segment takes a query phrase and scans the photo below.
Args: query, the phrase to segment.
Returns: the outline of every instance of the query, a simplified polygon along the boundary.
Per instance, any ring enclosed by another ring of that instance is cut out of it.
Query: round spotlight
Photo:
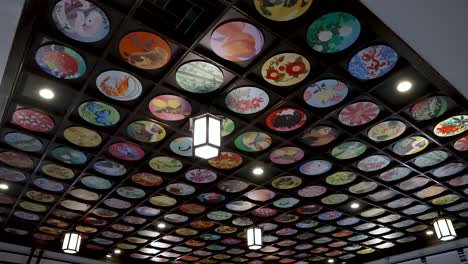
[[[107,258],[112,258],[112,255],[111,254],[107,254],[106,257]]]
[[[42,88],[44,89],[39,90],[39,95],[43,98],[49,100],[53,99],[55,97],[55,93],[50,89],[46,88]]]
[[[328,259],[328,263],[334,263],[334,260],[332,259]]]
[[[426,235],[430,236],[434,234],[435,233],[431,230],[427,230],[429,231],[426,231]]]
[[[403,81],[399,82],[397,86],[397,90],[400,92],[405,92],[409,91],[412,87],[412,83],[409,81]]]
[[[0,186],[0,190],[8,190],[9,188],[10,187],[6,184],[4,183],[1,183]]]
[[[114,254],[120,254],[121,252],[121,250],[119,249],[115,249],[114,252]]]
[[[254,175],[262,175],[264,173],[264,169],[260,167],[257,167],[253,169],[252,172]]]
[[[163,223],[158,223],[157,227],[160,229],[163,229],[167,226]]]
[[[349,206],[353,209],[356,209],[360,207],[360,204],[356,202],[353,203]]]

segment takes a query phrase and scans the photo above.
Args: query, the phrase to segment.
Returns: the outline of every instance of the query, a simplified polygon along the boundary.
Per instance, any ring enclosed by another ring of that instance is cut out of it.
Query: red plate
[[[295,108],[284,107],[286,108],[281,108],[274,111],[268,115],[265,121],[267,127],[273,130],[281,132],[286,132],[295,130],[299,128],[305,124],[307,117],[303,111]]]

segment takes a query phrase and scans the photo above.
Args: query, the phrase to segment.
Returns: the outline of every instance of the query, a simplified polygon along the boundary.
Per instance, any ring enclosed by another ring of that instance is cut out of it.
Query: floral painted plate
[[[261,30],[249,23],[241,21],[230,21],[218,26],[212,33],[210,40],[210,45],[213,52],[223,59],[235,62],[243,61],[251,59],[260,53],[264,44],[264,38]]]
[[[228,109],[236,113],[243,114],[253,114],[261,111],[267,107],[269,103],[269,97],[267,93],[261,89],[255,87],[249,86],[245,86],[243,87],[235,88],[226,95],[225,99],[225,103]]]
[[[159,156],[161,157],[156,157],[150,160],[149,165],[152,169],[159,172],[168,173],[173,173],[178,171],[182,169],[183,168],[183,164],[179,160],[166,156]]]
[[[333,106],[343,101],[346,97],[348,93],[348,86],[344,83],[338,80],[334,79],[325,79],[316,82],[311,85],[304,91],[303,98],[305,102],[309,105],[313,107],[320,108],[325,108]]]
[[[140,215],[144,216],[148,216],[153,217],[158,215],[162,212],[158,209],[146,206],[136,207],[135,212],[136,212]]]
[[[24,169],[30,169],[34,166],[34,161],[28,156],[24,154],[8,151],[3,151],[5,152],[0,152],[0,162],[13,167]]]
[[[139,120],[131,123],[127,126],[127,134],[132,138],[141,142],[148,143],[154,143],[160,141],[165,138],[166,134],[165,128],[155,122],[144,120]]]
[[[414,189],[419,188],[425,185],[430,181],[428,178],[420,176],[416,176],[404,181],[397,185],[398,187],[399,188],[406,191]]]
[[[17,210],[13,212],[14,216],[18,217],[18,218],[30,221],[38,221],[40,220],[40,216],[36,214],[32,213],[29,213],[24,211]]]
[[[415,193],[416,196],[422,199],[425,199],[434,196],[438,195],[447,190],[447,189],[441,186],[440,186],[434,185],[436,186],[431,186]]]
[[[132,174],[131,180],[135,183],[142,186],[149,187],[155,187],[159,186],[163,183],[163,179],[159,176],[154,175],[149,173],[140,172],[133,175]]]
[[[282,132],[288,132],[293,131],[303,126],[307,119],[306,115],[302,110],[295,108],[288,107],[284,107],[276,110],[271,113],[266,117],[265,122],[266,126],[271,129],[275,131]]]
[[[81,214],[76,213],[59,209],[57,209],[52,212],[52,213],[54,216],[59,217],[65,219],[72,220],[70,219],[75,219],[81,216]]]
[[[72,179],[75,175],[76,174],[72,170],[65,167],[50,163],[46,164],[41,167],[41,172],[48,176],[59,179],[65,180]]]
[[[340,204],[348,200],[349,198],[349,196],[344,194],[331,194],[321,199],[321,202],[327,205],[333,205]]]
[[[114,239],[120,239],[124,237],[124,235],[119,233],[117,233],[110,231],[105,231],[101,233],[101,235],[107,238]]]
[[[459,186],[463,186],[468,184],[468,175],[464,175],[453,179],[448,182],[450,185],[458,187]]]
[[[195,188],[192,186],[187,184],[181,183],[174,183],[166,186],[166,191],[167,191],[172,194],[184,196],[193,194],[195,192]]]
[[[371,218],[379,216],[385,213],[387,211],[381,208],[373,208],[368,210],[367,210],[361,213],[360,215],[363,217],[367,218]]]
[[[458,116],[453,116],[438,123],[434,128],[434,134],[440,137],[449,137],[457,135],[462,133],[468,130],[468,115],[456,115]]]
[[[372,191],[378,187],[378,184],[374,182],[368,181],[364,181],[350,187],[349,190],[352,193],[357,194],[361,194],[366,193]]]
[[[183,156],[190,157],[193,155],[192,150],[192,137],[180,137],[171,141],[169,148],[176,154]]]
[[[300,178],[296,176],[282,176],[273,180],[272,183],[271,183],[274,188],[284,190],[292,189],[299,186],[302,182],[301,178]]]
[[[253,211],[252,210],[252,215],[256,217],[265,218],[272,217],[278,214],[278,210],[273,209],[264,207],[265,208],[259,208]]]
[[[468,150],[468,135],[457,140],[453,145],[455,150],[462,152]]]
[[[276,193],[270,190],[266,189],[256,189],[258,190],[253,190],[249,192],[244,195],[245,196],[251,200],[255,201],[264,202],[265,202],[272,199],[276,196]]]
[[[91,212],[97,216],[105,218],[113,218],[118,216],[118,213],[114,211],[102,208],[96,208]]]
[[[100,199],[101,195],[95,192],[92,192],[85,189],[80,188],[76,188],[76,189],[71,190],[69,194],[74,197],[82,200],[89,201],[96,201]]]
[[[221,234],[231,234],[237,232],[238,228],[230,226],[220,226],[216,228],[215,227],[215,232]]]
[[[22,201],[17,205],[23,209],[33,212],[42,213],[47,211],[48,209],[48,207],[43,205],[26,201]]]
[[[169,222],[176,223],[183,223],[187,221],[188,221],[188,217],[183,215],[177,214],[167,214],[164,216],[164,220]]]
[[[46,114],[32,109],[23,108],[17,110],[13,113],[11,121],[12,123],[30,131],[44,133],[52,131],[55,126],[55,122],[54,122],[53,118]]]
[[[374,45],[361,50],[353,56],[349,62],[348,66],[348,70],[351,75],[358,79],[363,80],[368,80],[378,78],[383,76],[394,68],[398,60],[398,55],[394,49],[388,46],[384,45]]]
[[[401,198],[399,199],[398,199],[388,203],[387,206],[391,208],[396,208],[405,207],[409,205],[414,202],[414,200],[410,198]]]
[[[121,187],[116,190],[117,194],[125,198],[132,199],[139,199],[143,198],[146,194],[144,191],[138,188],[127,186],[123,186],[125,187]]]
[[[248,226],[253,224],[253,223],[252,219],[251,219],[247,217],[239,217],[235,219],[231,222],[235,225],[240,226]]]
[[[383,173],[381,173],[378,177],[378,178],[386,182],[399,180],[407,176],[411,173],[411,170],[405,167],[395,167]]]
[[[144,70],[153,70],[161,68],[169,62],[171,58],[171,48],[165,40],[157,35],[152,33],[140,31],[132,32],[124,36],[119,43],[119,51],[121,58],[131,65]]]
[[[207,203],[211,204],[218,203],[225,201],[226,198],[227,197],[219,193],[213,192],[205,192],[207,193],[202,193],[199,195],[197,197],[198,200],[203,203]]]
[[[402,122],[398,120],[388,120],[390,121],[385,121],[378,124],[374,126],[369,130],[367,134],[370,139],[377,142],[381,142],[390,140],[394,139],[398,137],[404,133],[406,129],[406,125]]]
[[[191,203],[187,203],[180,206],[179,205],[179,210],[187,214],[200,214],[206,211],[206,207],[202,205],[198,204]]]
[[[422,100],[416,103],[411,107],[410,112],[412,117],[416,120],[420,121],[429,120],[441,116],[447,111],[448,107],[448,102],[446,96],[433,96]]]
[[[335,211],[328,211],[319,215],[318,218],[321,220],[325,220],[329,221],[331,220],[335,220],[339,218],[343,215],[341,212]]]
[[[276,21],[289,21],[297,18],[303,15],[311,6],[313,1],[309,1],[301,2],[300,1],[294,2],[288,2],[287,0],[283,0],[271,2],[266,2],[262,0],[254,0],[254,4],[257,11],[264,17],[271,20]]]
[[[453,162],[447,164],[432,171],[432,174],[437,177],[441,178],[442,177],[446,177],[454,175],[462,171],[466,168],[466,165],[460,162]]]
[[[449,155],[446,151],[438,150],[434,150],[419,156],[414,160],[414,164],[419,167],[421,168],[434,166],[442,162],[447,159]]]
[[[43,143],[38,139],[29,135],[17,132],[11,132],[4,135],[3,139],[6,143],[12,147],[22,151],[29,152],[37,152],[41,151],[43,147]]]
[[[112,106],[108,104],[102,102],[96,101],[89,101],[81,104],[78,109],[78,113],[82,119],[93,125],[106,127],[116,125],[120,120],[120,115],[119,111]]]
[[[81,179],[81,183],[85,186],[92,189],[103,190],[104,190],[108,189],[112,187],[112,183],[109,180],[95,176],[86,176]]]
[[[79,53],[72,49],[68,47],[60,45],[54,44],[49,44],[42,46],[36,51],[35,56],[35,60],[38,66],[45,72],[50,75],[60,79],[76,79],[82,77],[86,72],[87,67],[86,63],[84,59]]]
[[[245,201],[233,201],[226,204],[226,208],[230,210],[238,212],[242,212],[250,209],[256,205],[252,203]]]
[[[241,156],[235,153],[231,152],[221,152],[219,156],[208,160],[208,164],[212,166],[213,167],[220,169],[227,170],[233,169],[239,166],[243,163],[243,160]]]
[[[127,169],[122,165],[112,161],[108,160],[102,160],[95,162],[93,165],[93,169],[100,173],[101,173],[108,176],[120,176],[124,175],[127,171]]]
[[[284,198],[281,198],[273,202],[273,205],[278,208],[291,208],[298,204],[300,202],[299,199],[288,197]]]
[[[96,79],[96,86],[101,93],[110,98],[115,100],[122,101],[129,101],[133,100],[137,98],[141,95],[143,88],[141,82],[134,76],[126,72],[115,70],[108,70],[110,71],[105,71],[98,75]]]
[[[224,78],[222,70],[214,64],[204,61],[191,61],[183,64],[178,68],[175,75],[176,81],[181,88],[187,91],[194,93],[203,94],[212,92],[220,88],[224,81]]]
[[[379,106],[374,103],[366,101],[360,101],[362,102],[357,102],[349,105],[343,108],[339,113],[338,120],[343,124],[349,126],[358,126],[366,124],[370,122],[375,119],[378,115],[380,111]]]
[[[36,178],[33,182],[35,186],[39,188],[47,191],[56,192],[61,192],[65,190],[65,186],[62,183],[54,181],[44,178]]]
[[[305,163],[299,167],[299,171],[303,174],[309,176],[314,176],[322,174],[327,172],[332,168],[332,164],[328,161],[324,160],[313,160]]]
[[[349,13],[341,12],[333,12],[324,15],[315,20],[308,28],[306,36],[308,45],[313,49],[321,53],[335,53],[344,50],[353,44],[358,38],[361,30],[361,26],[359,20]]]
[[[394,145],[393,145],[392,149],[395,154],[403,156],[408,155],[416,154],[424,149],[429,145],[429,141],[424,137],[420,136],[412,136],[404,139],[398,142]]]
[[[430,209],[430,207],[426,205],[418,205],[411,207],[402,211],[402,213],[409,215],[417,214],[421,213]]]
[[[371,172],[379,170],[384,168],[390,164],[391,160],[387,156],[381,155],[372,155],[358,162],[357,167],[361,170],[367,172]]]
[[[162,120],[171,121],[179,121],[184,119],[190,116],[192,109],[191,104],[185,99],[181,97],[173,95],[160,95],[153,98],[150,102],[148,107],[151,113],[156,117]]]
[[[310,198],[319,196],[325,193],[328,190],[324,187],[319,185],[310,185],[312,186],[307,186],[299,190],[298,191],[298,195],[302,197]]]
[[[312,147],[317,147],[326,145],[330,143],[338,137],[338,132],[335,128],[328,126],[319,126],[311,128],[308,129],[302,134],[301,139],[302,142]]]
[[[219,182],[217,186],[221,191],[229,193],[237,193],[242,191],[246,189],[249,185],[245,182],[237,180],[226,180],[226,181]]]
[[[361,155],[366,151],[367,147],[365,144],[358,141],[349,141],[339,145],[332,149],[331,155],[337,159],[341,160],[352,159],[357,157]]]
[[[60,202],[60,204],[61,206],[67,209],[84,212],[90,209],[91,207],[91,205],[84,203],[79,202],[72,200],[64,200]]]
[[[270,153],[269,157],[272,162],[277,164],[284,165],[289,165],[301,160],[304,156],[304,152],[302,149],[295,147],[282,147],[277,149],[276,149]]]
[[[186,172],[185,177],[188,180],[195,183],[209,183],[215,181],[217,178],[217,174],[214,172],[210,170],[204,169],[193,169]]]
[[[102,141],[102,140],[101,136],[96,132],[87,128],[83,127],[69,127],[64,130],[63,134],[65,138],[66,139],[73,144],[74,144],[81,147],[96,147],[100,145]]]
[[[232,214],[228,212],[222,211],[212,211],[207,214],[207,216],[208,218],[215,221],[222,221],[230,219],[232,216]]]
[[[390,199],[397,195],[398,194],[394,191],[386,189],[379,191],[374,193],[367,196],[368,198],[369,199],[375,202],[378,202]]]
[[[67,164],[77,165],[81,165],[87,162],[87,157],[83,152],[79,151],[66,147],[57,147],[51,151],[51,155],[56,159]]]
[[[310,64],[308,60],[300,54],[294,53],[282,53],[273,56],[266,61],[263,65],[261,70],[263,79],[267,82],[273,85],[278,86],[289,86],[297,84],[304,80],[308,75],[310,71]]]
[[[3,167],[0,167],[0,179],[13,182],[21,182],[25,180],[26,180],[26,175],[23,173],[22,172],[7,168]]]
[[[315,214],[322,210],[322,206],[314,204],[310,204],[297,208],[296,211],[297,213],[305,215],[310,215]]]
[[[338,171],[340,172],[336,172],[326,178],[326,182],[331,185],[337,186],[340,185],[345,185],[350,183],[354,181],[357,177],[357,175],[349,171]]]
[[[121,160],[130,161],[135,161],[139,160],[143,158],[145,154],[144,150],[139,146],[135,144],[131,143],[123,142],[117,142],[119,143],[114,143],[109,147],[108,152],[114,157]]]

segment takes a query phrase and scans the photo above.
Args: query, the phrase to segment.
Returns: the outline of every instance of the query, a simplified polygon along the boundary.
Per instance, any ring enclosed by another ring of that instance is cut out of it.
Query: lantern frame
[[[439,216],[441,217],[436,218],[433,223],[434,230],[438,239],[442,241],[448,241],[456,238],[457,236],[455,229],[452,222],[452,219],[448,217],[444,216]]]
[[[247,241],[247,245],[250,250],[258,250],[262,248],[263,246],[263,240],[262,242],[263,234],[263,229],[257,226],[254,226],[247,228],[246,233]]]
[[[66,253],[71,254],[75,254],[79,252],[80,247],[82,238],[80,234],[76,232],[67,232],[64,237],[62,246],[62,250]]]
[[[220,153],[221,141],[223,125],[224,118],[219,116],[214,115],[210,113],[207,113],[194,117],[190,119],[190,129],[192,132],[192,143],[193,155],[205,159],[209,159],[213,158],[218,157]]]

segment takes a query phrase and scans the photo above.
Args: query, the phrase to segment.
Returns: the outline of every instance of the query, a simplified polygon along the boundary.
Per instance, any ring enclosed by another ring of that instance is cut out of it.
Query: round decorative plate
[[[74,190],[70,191],[70,195],[76,198],[87,201],[98,201],[101,196],[101,195],[95,192],[92,192],[85,189],[78,188],[76,189],[72,189]]]
[[[23,201],[18,204],[22,209],[24,209],[33,212],[37,212],[39,213],[44,212],[48,210],[48,207],[43,205],[26,201]]]
[[[268,134],[260,132],[245,132],[237,137],[234,142],[235,146],[240,150],[248,152],[256,152],[261,151],[266,149],[271,145],[272,141],[272,139]]]
[[[108,104],[102,102],[96,101],[89,101],[81,104],[78,109],[78,113],[80,117],[89,123],[94,125],[107,127],[108,126],[112,126],[118,123],[120,119],[120,115],[119,111],[112,106]]]
[[[373,201],[378,202],[382,201],[387,200],[397,195],[397,193],[391,190],[386,189],[388,190],[383,189],[385,190],[378,191],[372,194],[368,195],[368,198]]]
[[[3,151],[5,152],[0,152],[0,161],[10,166],[23,169],[29,169],[33,167],[34,163],[34,161],[28,156],[24,154],[8,151]]]
[[[439,150],[435,150],[426,153],[419,156],[414,160],[414,164],[419,167],[423,168],[424,167],[430,167],[438,164],[443,161],[447,159],[449,155],[446,151]]]
[[[429,182],[429,179],[425,177],[419,176],[415,176],[417,177],[414,177],[404,181],[397,185],[399,188],[406,191],[414,189],[421,187],[425,185]]]
[[[347,171],[338,171],[340,172],[336,172],[326,178],[326,182],[331,185],[336,185],[334,186],[341,185],[345,185],[350,183],[354,181],[357,177],[357,175],[351,172]]]
[[[60,192],[64,191],[65,187],[62,183],[61,183],[44,178],[36,178],[33,182],[35,186],[39,188],[47,191],[56,192]]]
[[[429,142],[425,137],[419,136],[412,136],[404,139],[396,143],[392,148],[392,150],[395,154],[403,156],[406,155],[411,155],[419,152],[426,148],[429,144]]]
[[[125,216],[123,219],[123,221],[130,224],[139,225],[143,224],[147,222],[147,220],[143,218],[134,216]]]
[[[318,225],[319,223],[313,220],[307,219],[309,220],[303,220],[295,224],[295,226],[299,228],[306,229],[314,227]]]
[[[60,45],[54,44],[49,44],[40,47],[35,54],[35,60],[38,65],[42,70],[48,74],[57,78],[64,79],[76,79],[81,77],[85,74],[87,67],[86,63],[83,57],[78,53],[74,50],[68,47]]]
[[[245,196],[251,200],[256,201],[264,202],[274,198],[276,195],[276,193],[270,190],[266,189],[256,189],[258,190],[253,190],[249,192],[244,195]]]
[[[453,162],[447,164],[432,171],[432,174],[437,177],[446,177],[454,175],[460,172],[466,168],[466,165],[462,163],[458,162]]]
[[[191,61],[183,64],[177,69],[175,76],[177,82],[181,88],[187,91],[200,94],[209,93],[214,91],[221,87],[224,81],[223,73],[221,69],[213,64],[205,61]]]
[[[310,7],[313,1],[295,1],[291,2],[286,0],[272,1],[254,0],[255,7],[258,12],[264,17],[271,20],[276,21],[289,21],[297,18],[303,15]]]
[[[114,239],[119,239],[123,238],[124,235],[122,234],[109,231],[103,231],[101,235],[107,238]]]
[[[137,232],[139,236],[140,235],[146,237],[156,237],[161,234],[158,232],[153,231],[149,230],[141,230]]]
[[[314,229],[315,232],[320,233],[328,233],[336,231],[337,228],[333,226],[327,226],[329,225],[325,226],[324,226]]]
[[[299,202],[299,200],[295,198],[287,197],[285,198],[281,198],[273,202],[273,204],[275,207],[282,208],[290,208],[298,204]]]
[[[12,234],[17,235],[21,235],[21,236],[29,234],[29,231],[20,229],[13,228],[9,227],[5,227],[4,230],[9,233]]]
[[[267,93],[261,89],[255,87],[249,86],[245,86],[234,89],[227,94],[225,98],[225,103],[228,108],[232,111],[236,113],[243,114],[251,114],[256,113],[261,111],[267,107],[269,103],[269,97]]]
[[[333,205],[340,204],[348,200],[349,199],[348,195],[342,194],[331,194],[321,199],[321,202],[327,205]]]
[[[91,212],[97,216],[105,218],[113,218],[118,216],[118,213],[114,211],[105,209],[103,208],[96,208]]]
[[[73,219],[79,218],[81,215],[81,214],[76,213],[59,209],[55,209],[57,210],[52,211],[52,213],[54,216],[70,220]]]
[[[18,171],[3,167],[0,167],[0,179],[13,182],[21,182],[25,180],[26,178],[25,174],[19,171]]]
[[[86,176],[81,179],[81,183],[87,187],[93,189],[101,190],[105,190],[110,188],[112,187],[112,183],[109,180],[95,176]]]
[[[252,210],[252,215],[256,217],[266,218],[267,217],[271,217],[275,216],[278,212],[277,210],[269,208],[263,207],[265,208],[259,208],[253,211]]]
[[[200,214],[204,212],[205,212],[206,208],[205,206],[197,204],[192,203],[188,203],[180,206],[179,205],[179,210],[187,214]]]
[[[232,216],[232,214],[228,212],[222,211],[212,211],[207,214],[207,216],[208,218],[215,221],[222,221],[230,219]]]
[[[343,214],[341,212],[335,211],[328,211],[319,215],[318,218],[321,220],[334,220],[341,217]]]
[[[167,95],[160,95],[153,98],[150,102],[148,106],[151,113],[156,117],[163,120],[170,121],[179,121],[184,119],[190,116],[192,109],[191,104],[185,99],[181,97],[173,95]]]
[[[215,232],[221,234],[229,234],[237,232],[238,229],[236,227],[226,226],[220,226],[216,228],[215,227]]]
[[[301,160],[304,156],[304,152],[302,149],[295,147],[283,147],[276,149],[270,153],[269,157],[272,162],[278,164],[285,165],[292,164],[296,162]]]
[[[402,213],[410,215],[417,214],[421,213],[430,209],[430,207],[425,205],[418,205],[411,207],[402,211]]]
[[[131,65],[144,70],[151,70],[158,69],[166,65],[171,60],[171,48],[165,40],[157,35],[152,33],[140,31],[132,32],[124,36],[119,43],[119,51],[121,58]]]
[[[358,126],[366,124],[370,122],[376,118],[380,112],[380,108],[374,103],[366,101],[360,101],[362,102],[357,102],[349,105],[343,108],[339,113],[338,120],[343,124],[349,126]]]
[[[123,187],[121,187],[116,190],[117,194],[125,198],[132,199],[140,199],[144,197],[146,193],[142,190],[138,188],[127,186]]]
[[[357,165],[358,168],[363,171],[368,172],[376,171],[384,168],[390,164],[391,160],[387,156],[381,155],[373,155],[368,157],[361,160]]]
[[[301,127],[306,123],[307,117],[305,113],[301,110],[295,108],[286,107],[275,110],[266,117],[265,122],[266,126],[271,129],[275,131],[283,132],[287,132],[295,130]]]
[[[419,121],[428,120],[438,117],[442,115],[447,111],[448,105],[447,96],[433,96],[422,100],[416,103],[411,107],[410,111],[411,115],[414,119]]]
[[[203,203],[209,203],[211,204],[223,202],[226,198],[225,196],[219,193],[213,192],[205,192],[207,193],[202,193],[199,195],[197,197],[198,200]]]
[[[468,149],[468,135],[457,140],[453,145],[454,149],[458,151],[467,151]]]
[[[151,217],[159,215],[161,211],[158,209],[146,206],[141,206],[143,207],[137,207],[134,211],[143,216],[149,216]]]
[[[316,82],[311,85],[304,91],[303,98],[305,102],[309,105],[313,107],[320,108],[325,108],[333,106],[343,101],[346,97],[348,93],[348,86],[344,83],[338,80],[334,79],[325,79]]]
[[[315,214],[322,210],[322,206],[317,205],[313,204],[309,204],[311,205],[306,205],[298,208],[297,207],[296,212],[304,215],[310,215]]]
[[[182,169],[184,167],[183,166],[182,162],[176,159],[170,157],[164,156],[159,156],[161,157],[156,157],[151,159],[149,163],[149,166],[154,170],[159,172],[168,173],[173,173],[178,171]]]
[[[14,203],[13,197],[10,196],[2,193],[0,193],[0,204],[5,205],[9,205]]]
[[[445,188],[441,186],[434,185],[417,192],[415,195],[418,197],[423,199],[438,195],[447,190]]]
[[[298,191],[298,195],[302,197],[310,198],[319,196],[325,193],[328,190],[324,187],[319,185],[311,185],[313,186],[308,186],[303,188]]]
[[[121,160],[132,161],[136,161],[141,159],[144,157],[145,153],[143,149],[137,145],[132,143],[122,142],[117,142],[119,143],[114,143],[110,146],[108,150],[111,155],[116,158]]]
[[[167,214],[165,215],[164,216],[164,220],[169,222],[176,223],[184,223],[184,222],[188,221],[188,217],[183,215],[177,214]]]
[[[187,184],[181,183],[174,183],[166,186],[166,191],[172,194],[177,195],[183,195],[181,196],[189,195],[193,194],[195,192],[195,188],[192,186]]]
[[[361,213],[360,215],[367,218],[376,217],[381,215],[385,213],[386,211],[384,209],[380,208],[373,208],[368,210],[367,210]]]
[[[370,139],[377,142],[381,142],[390,140],[394,139],[398,137],[404,133],[406,129],[406,125],[402,122],[398,120],[388,120],[390,121],[385,121],[378,124],[374,126],[369,130],[367,134]]]
[[[208,164],[216,168],[226,170],[234,169],[242,164],[243,160],[241,156],[235,153],[231,152],[221,152],[219,156],[215,158],[211,159],[208,160]]]
[[[217,178],[217,174],[214,172],[210,170],[204,169],[193,169],[186,172],[185,177],[188,180],[195,183],[209,183],[215,181]]]
[[[101,173],[108,176],[120,176],[124,175],[127,171],[125,167],[122,165],[112,161],[108,160],[99,160],[93,164],[93,169],[100,173]]]
[[[458,116],[453,116],[438,123],[434,128],[434,134],[440,137],[449,137],[457,135],[462,133],[468,130],[468,115],[456,115]]]
[[[248,184],[245,182],[237,180],[228,180],[218,183],[217,187],[222,191],[229,193],[236,193],[240,192],[244,190],[248,187]]]
[[[348,66],[348,70],[351,75],[358,79],[363,80],[368,80],[377,78],[381,77],[386,74],[395,67],[398,60],[398,55],[394,49],[388,46],[384,45],[374,45],[366,48],[360,51],[353,56],[349,62]]]
[[[192,137],[180,137],[171,141],[169,148],[176,154],[183,156],[190,157],[193,155],[192,152]]]
[[[41,133],[50,132],[54,128],[55,124],[53,118],[46,114],[32,109],[23,108],[17,110],[13,113],[11,121],[12,123],[21,127],[27,130],[35,132],[43,132]]]
[[[395,181],[403,178],[407,176],[411,173],[411,170],[405,167],[396,167],[382,173],[377,177],[380,179],[387,182],[391,181]]]
[[[319,175],[325,173],[331,169],[332,168],[332,164],[328,161],[324,160],[313,160],[307,162],[300,166],[299,171],[303,174],[308,176],[312,176]]]
[[[283,190],[291,189],[299,186],[302,182],[301,178],[300,178],[296,176],[282,176],[273,180],[271,184],[275,188]]]
[[[66,139],[73,144],[74,144],[81,147],[96,147],[100,145],[102,141],[102,139],[100,135],[96,132],[87,128],[83,127],[69,127],[65,129],[63,133],[65,138]]]
[[[141,82],[133,75],[126,72],[115,70],[108,70],[110,71],[105,71],[99,74],[96,79],[96,86],[101,93],[110,98],[115,100],[122,101],[129,101],[133,100],[137,98],[141,95],[143,88]]]
[[[155,187],[159,186],[163,183],[163,179],[159,176],[154,175],[149,173],[140,172],[133,175],[132,174],[131,180],[135,183],[142,186],[149,187]]]
[[[30,221],[36,221],[40,220],[40,216],[36,214],[30,213],[24,211],[16,210],[14,213],[15,216],[21,219],[27,220]]]
[[[221,133],[221,134],[223,137],[229,135],[233,132],[234,132],[236,126],[233,120],[224,116],[220,116],[223,118],[223,127]]]
[[[240,212],[248,210],[255,206],[253,203],[245,201],[233,201],[226,204],[226,208],[230,210]]]
[[[364,181],[350,187],[349,190],[352,193],[357,194],[361,194],[369,192],[377,188],[378,187],[377,183],[369,181]]]
[[[310,64],[308,60],[300,54],[294,53],[282,53],[273,56],[266,61],[263,65],[261,70],[263,79],[267,82],[273,85],[278,86],[289,86],[297,84],[304,80],[308,75],[310,71]]]
[[[165,128],[155,122],[144,120],[138,120],[140,121],[135,121],[131,123],[127,126],[127,134],[132,138],[141,142],[150,143],[158,142],[165,138],[166,134]]]
[[[457,177],[449,181],[448,183],[453,186],[463,186],[468,184],[468,175],[462,175],[464,176]],[[1,171],[0,173],[1,175]]]
[[[335,128],[328,126],[318,126],[316,127],[310,128],[308,129],[302,134],[301,139],[302,142],[310,146],[315,147],[326,145],[333,141],[334,140],[338,137],[338,132]]]
[[[50,163],[46,164],[41,167],[41,172],[48,176],[55,178],[60,179],[66,180],[71,179],[75,176],[74,171],[65,167]]]
[[[367,147],[365,144],[357,141],[350,141],[341,144],[332,149],[331,155],[337,159],[341,160],[352,159],[357,157],[361,155],[366,151]]]
[[[314,21],[308,28],[306,37],[308,45],[316,51],[323,53],[335,53],[344,50],[350,46],[358,39],[361,29],[360,22],[351,14],[343,12],[333,12],[324,15]]]
[[[34,137],[30,136],[29,135],[17,132],[11,132],[4,135],[3,139],[6,143],[12,147],[22,151],[29,152],[36,152],[41,151],[43,147],[43,143],[41,141]]]
[[[79,151],[66,147],[57,147],[51,151],[51,155],[56,159],[65,163],[75,165],[81,165],[87,162],[87,157],[83,152]]]
[[[260,29],[249,23],[241,21],[231,21],[218,26],[213,32],[210,39],[210,45],[212,50],[220,57],[227,60],[236,62],[248,60],[254,57],[260,53],[264,44],[264,38]]]
[[[79,202],[72,200],[64,200],[60,202],[60,205],[67,209],[84,212],[90,209],[91,207],[91,205]]]

